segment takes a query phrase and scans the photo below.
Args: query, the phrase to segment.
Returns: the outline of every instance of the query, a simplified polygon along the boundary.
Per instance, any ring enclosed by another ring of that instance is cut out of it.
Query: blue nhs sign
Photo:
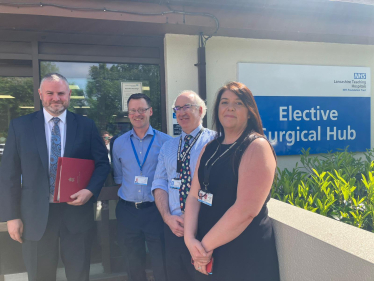
[[[354,79],[366,79],[366,73],[354,73]]]
[[[372,91],[371,84],[371,71],[369,67],[329,66],[247,63],[238,63],[238,80],[249,86],[255,98],[262,121],[265,136],[273,146],[277,155],[300,155],[303,149],[310,149],[310,154],[326,153],[330,151],[337,151],[347,148],[353,152],[363,152],[372,147],[371,136],[372,123],[371,116]]]

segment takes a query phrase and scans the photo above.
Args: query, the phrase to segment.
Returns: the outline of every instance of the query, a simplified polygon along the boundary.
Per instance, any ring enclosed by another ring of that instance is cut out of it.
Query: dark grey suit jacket
[[[0,221],[6,221],[14,219],[21,219],[24,224],[24,230],[23,237],[28,240],[36,241],[40,240],[46,228],[49,210],[49,166],[43,110],[14,119],[10,123],[8,135],[0,168]],[[66,122],[66,140],[64,157],[95,160],[95,170],[87,187],[95,196],[83,206],[73,206],[67,205],[62,218],[70,231],[75,232],[85,231],[93,225],[93,210],[92,203],[98,196],[110,170],[107,154],[107,150],[101,138],[93,121],[85,117],[67,111]]]

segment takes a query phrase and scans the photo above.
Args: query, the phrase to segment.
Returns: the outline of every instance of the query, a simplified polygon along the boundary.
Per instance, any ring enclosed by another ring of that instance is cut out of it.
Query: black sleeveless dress
[[[278,261],[272,225],[268,212],[266,204],[270,198],[270,193],[259,214],[253,220],[247,228],[234,240],[214,250],[213,255],[214,259],[213,274],[208,276],[202,274],[196,270],[196,280],[231,281],[229,280],[242,281],[279,281],[279,272]],[[218,221],[235,202],[237,196],[238,174],[239,166],[241,157],[247,147],[236,145],[214,164],[211,170],[208,189],[213,195],[213,202],[212,206],[208,206],[202,203],[201,204],[198,221],[198,230],[197,237],[200,241],[205,235]],[[214,153],[220,144],[217,154],[209,161],[209,165],[231,145],[220,145],[221,140],[217,139],[207,145],[205,152],[202,156],[198,172],[199,180],[201,187],[203,187],[204,173],[204,167],[206,162]]]

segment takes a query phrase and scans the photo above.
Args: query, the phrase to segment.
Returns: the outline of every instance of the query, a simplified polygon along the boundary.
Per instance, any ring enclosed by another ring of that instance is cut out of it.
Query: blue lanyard
[[[139,166],[141,175],[142,175],[142,169],[145,162],[149,153],[151,147],[153,143],[155,136],[155,130],[153,129],[154,134],[153,135],[152,139],[147,149],[147,151],[142,164],[140,164],[140,161],[138,156],[133,142],[131,138],[131,136],[130,135],[130,139],[133,151],[136,158],[137,162]]]

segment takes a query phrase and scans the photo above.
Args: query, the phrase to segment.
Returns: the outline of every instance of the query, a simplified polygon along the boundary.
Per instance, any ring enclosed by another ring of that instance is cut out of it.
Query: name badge
[[[148,179],[148,177],[140,176],[135,176],[135,178],[134,183],[138,185],[147,185]]]
[[[181,184],[181,180],[179,179],[172,179],[171,182],[171,186],[169,186],[173,189],[180,189]]]
[[[213,196],[213,194],[211,193],[205,192],[202,190],[200,190],[198,194],[198,201],[209,206],[212,206]]]

